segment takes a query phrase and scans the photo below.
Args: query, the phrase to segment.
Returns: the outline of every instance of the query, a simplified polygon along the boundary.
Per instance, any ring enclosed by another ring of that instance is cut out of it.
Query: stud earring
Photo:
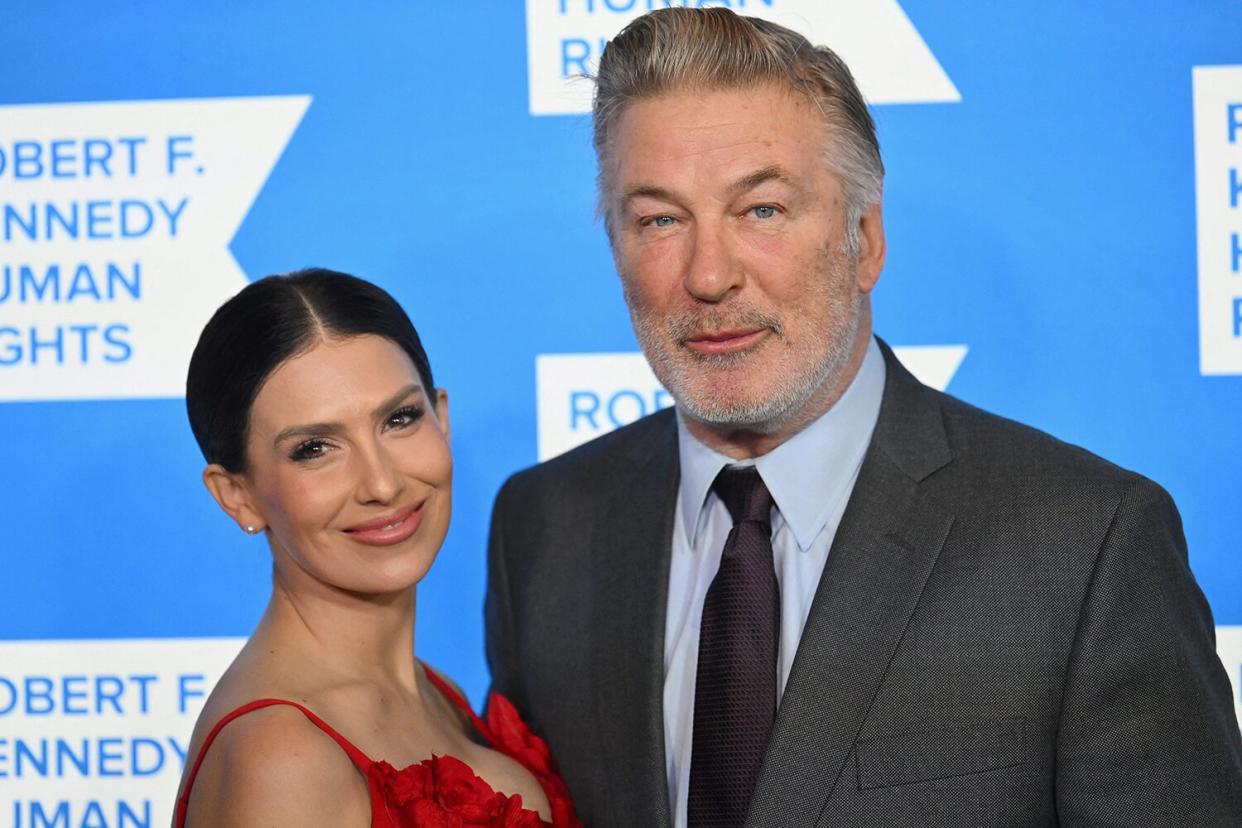
[[[258,533],[258,528],[252,525],[248,525],[244,527],[244,531],[248,534],[252,535]]]

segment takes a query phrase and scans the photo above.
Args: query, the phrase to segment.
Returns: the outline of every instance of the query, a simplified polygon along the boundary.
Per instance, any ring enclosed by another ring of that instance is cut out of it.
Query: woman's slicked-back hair
[[[216,311],[201,333],[190,362],[186,386],[186,404],[191,427],[205,459],[235,473],[245,471],[249,415],[254,400],[263,383],[282,363],[314,346],[318,341],[372,334],[391,340],[411,358],[426,392],[431,395],[435,389],[430,365],[416,330],[397,301],[380,287],[350,275],[318,267],[263,278],[245,287]]]

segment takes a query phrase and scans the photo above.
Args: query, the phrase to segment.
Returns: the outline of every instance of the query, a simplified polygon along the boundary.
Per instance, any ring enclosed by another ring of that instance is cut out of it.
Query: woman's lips
[[[745,350],[759,343],[770,331],[765,328],[760,329],[738,330],[696,334],[684,341],[685,345],[694,351],[705,354],[728,354]]]
[[[424,502],[404,508],[390,515],[355,525],[344,531],[350,538],[363,544],[383,546],[399,543],[413,535],[421,523]]]

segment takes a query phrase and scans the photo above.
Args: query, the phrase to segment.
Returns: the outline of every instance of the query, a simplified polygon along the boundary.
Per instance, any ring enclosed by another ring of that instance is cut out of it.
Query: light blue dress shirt
[[[737,462],[708,448],[691,435],[678,411],[680,480],[672,540],[664,655],[665,677],[663,697],[667,776],[675,828],[686,827],[688,784],[692,745],[695,684],[701,616],[706,593],[719,567],[724,543],[733,523],[726,508],[710,487],[724,465],[754,465],[775,501],[772,520],[774,563],[780,588],[781,613],[777,681],[778,700],[783,693],[801,634],[837,528],[856,480],[878,416],[885,380],[885,363],[873,338],[857,376],[832,408],[794,437],[754,461]]]

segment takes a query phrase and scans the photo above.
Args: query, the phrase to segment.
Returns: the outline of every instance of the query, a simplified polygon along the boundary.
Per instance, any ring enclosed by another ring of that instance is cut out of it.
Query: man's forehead
[[[720,183],[722,189],[726,194],[737,195],[748,192],[762,186],[771,184],[784,186],[795,189],[801,189],[805,183],[803,177],[777,164],[770,164],[748,172],[744,172],[731,179],[726,179]],[[675,197],[676,193],[664,186],[638,180],[622,186],[621,198],[625,202],[644,197],[662,200],[669,200]]]
[[[667,133],[677,133],[691,139],[702,133],[737,127],[751,127],[760,124],[776,127],[782,126],[766,119],[775,110],[791,115],[810,115],[816,111],[810,99],[804,94],[785,85],[765,83],[739,87],[690,87],[667,90],[657,94],[638,98],[627,103],[618,115],[617,126],[619,131],[641,131],[653,129]]]
[[[648,166],[668,161],[691,160],[700,156],[711,156],[712,163],[719,164],[735,156],[748,158],[768,150],[772,158],[763,163],[747,162],[756,168],[780,163],[780,153],[801,152],[810,147],[820,148],[825,137],[822,121],[803,96],[777,87],[764,87],[667,94],[635,101],[628,105],[618,121],[613,143],[613,164],[619,168]]]
[[[659,196],[668,194],[660,191],[708,188],[722,196],[744,192],[762,186],[785,186],[803,190],[824,173],[824,134],[809,124],[786,124],[794,129],[775,126],[767,119],[749,124],[738,124],[717,119],[714,127],[703,126],[700,136],[678,131],[678,125],[670,120],[651,117],[636,130],[623,130],[616,145],[611,175],[617,198],[627,200],[644,195]],[[650,110],[650,115],[660,116],[659,110]]]

